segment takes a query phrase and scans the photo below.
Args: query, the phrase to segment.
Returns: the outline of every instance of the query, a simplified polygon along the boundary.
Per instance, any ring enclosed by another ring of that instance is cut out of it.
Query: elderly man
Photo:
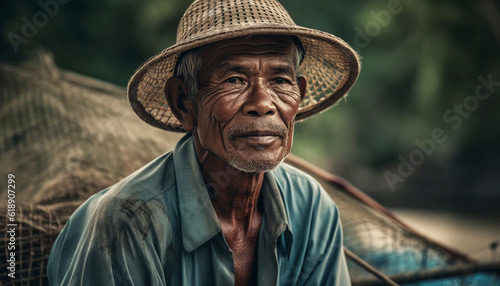
[[[55,285],[350,285],[342,245],[342,234],[337,207],[314,179],[282,162],[291,149],[294,123],[329,107],[346,93],[357,78],[359,67],[357,55],[348,45],[333,35],[295,25],[283,7],[273,0],[201,0],[193,3],[181,19],[176,44],[147,61],[133,76],[128,87],[129,98],[133,108],[141,118],[152,125],[166,130],[188,132],[172,151],[158,158],[119,183],[94,195],[74,213],[57,239],[51,252],[48,269],[49,282]]]

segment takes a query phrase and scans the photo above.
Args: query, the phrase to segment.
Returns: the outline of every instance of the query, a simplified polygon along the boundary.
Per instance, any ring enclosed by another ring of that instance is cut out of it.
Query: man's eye
[[[231,83],[238,83],[242,82],[242,79],[237,77],[230,77],[232,78],[228,78],[226,81],[226,82]]]
[[[278,84],[281,84],[288,83],[288,80],[287,80],[283,78],[276,78],[272,80],[274,81],[274,82]]]

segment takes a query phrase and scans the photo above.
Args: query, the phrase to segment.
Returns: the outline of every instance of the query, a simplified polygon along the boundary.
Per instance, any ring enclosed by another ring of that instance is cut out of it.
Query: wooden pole
[[[347,248],[344,245],[344,251],[347,257],[371,274],[378,278],[378,280],[372,280],[370,281],[375,281],[384,285],[398,286],[399,285],[390,278],[381,272],[355,254]]]

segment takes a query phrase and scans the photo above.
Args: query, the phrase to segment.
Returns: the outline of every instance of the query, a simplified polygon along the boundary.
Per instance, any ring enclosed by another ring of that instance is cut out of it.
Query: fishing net
[[[6,183],[8,174],[14,175],[15,187],[15,215],[12,220],[8,212],[7,188],[1,188],[0,219],[5,223],[0,236],[0,267],[3,273],[0,279],[0,285],[47,285],[45,272],[51,245],[73,211],[90,195],[118,181],[161,154],[173,148],[182,134],[166,132],[146,125],[137,118],[126,101],[126,89],[56,68],[45,53],[42,57],[44,64],[16,66],[0,64],[0,175]],[[288,161],[308,172],[319,180],[340,208],[346,247],[381,272],[390,275],[400,275],[399,280],[412,282],[423,280],[412,274],[441,267],[466,267],[472,265],[468,258],[429,240],[411,230],[374,202],[346,182],[292,156]],[[381,282],[356,262],[355,257],[348,256],[350,275],[356,285],[374,285]],[[473,271],[474,275],[446,278],[449,283],[464,283],[469,286],[480,281],[499,281],[494,276]],[[10,265],[11,253],[15,254],[15,278],[9,277],[5,271]],[[15,238],[8,232],[15,228]]]

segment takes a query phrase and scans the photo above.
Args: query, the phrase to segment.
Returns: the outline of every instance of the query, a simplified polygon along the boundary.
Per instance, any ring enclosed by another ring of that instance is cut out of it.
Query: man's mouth
[[[258,144],[262,144],[265,145],[273,143],[275,140],[279,139],[283,139],[283,137],[279,132],[267,130],[252,130],[254,131],[245,132],[241,134],[236,135],[232,140],[237,140],[235,139],[241,138]]]
[[[284,140],[288,134],[288,130],[283,124],[279,124],[272,122],[248,122],[248,123],[231,128],[228,133],[228,137],[230,141],[238,141],[242,140],[248,144],[257,147],[263,147],[270,146],[279,142]],[[279,144],[283,144],[283,141]]]
[[[243,125],[236,126],[231,128],[228,132],[228,136],[230,140],[234,140],[237,137],[255,137],[270,136],[283,138],[287,136],[288,130],[284,125],[280,124],[265,122],[261,122],[257,123],[253,122],[250,122]]]

